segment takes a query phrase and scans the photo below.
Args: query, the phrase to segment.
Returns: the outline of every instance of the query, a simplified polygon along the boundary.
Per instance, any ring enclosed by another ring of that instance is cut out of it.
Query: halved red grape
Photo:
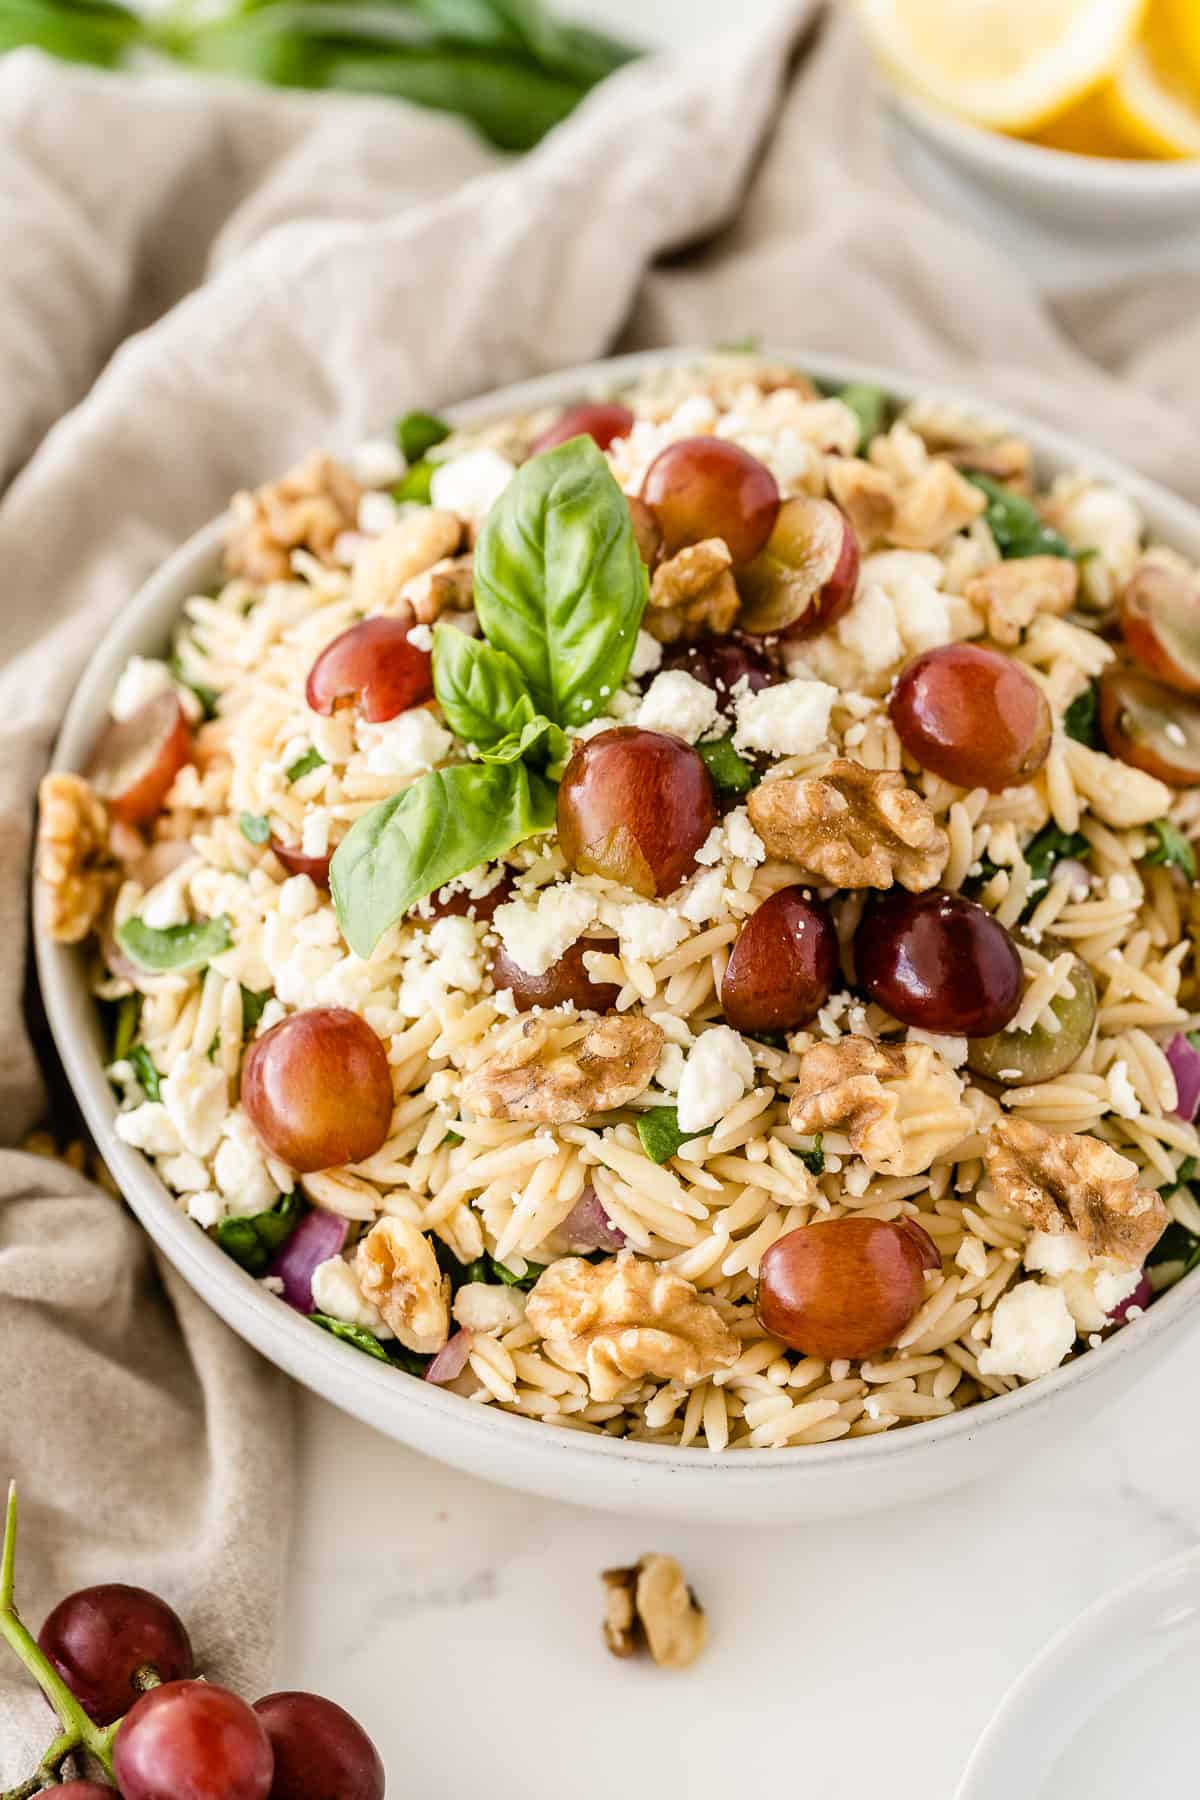
[[[1100,720],[1105,741],[1110,752],[1124,762],[1166,782],[1183,787],[1200,785],[1200,703],[1130,669],[1108,671],[1100,678]]]
[[[651,465],[643,481],[642,499],[650,506],[663,533],[665,554],[670,557],[686,546],[714,537],[724,540],[735,563],[748,563],[767,543],[780,508],[779,490],[772,474],[762,463],[732,442],[711,436],[676,441],[663,450]]]
[[[578,872],[600,874],[650,898],[672,892],[695,866],[695,856],[719,818],[712,782],[700,754],[677,738],[635,727],[617,727],[576,744],[559,788],[557,818],[560,847],[569,867]]]
[[[293,1169],[303,1174],[359,1162],[373,1155],[386,1140],[394,1108],[390,1069],[382,1042],[366,1021],[347,1008],[321,1007],[294,1013],[253,1042],[241,1067],[241,1099],[251,1123],[269,1150]]]
[[[641,560],[651,571],[655,566],[663,549],[663,535],[656,517],[650,507],[641,499],[635,496],[627,496],[627,503]]]
[[[712,690],[717,698],[719,710],[730,718],[735,710],[734,690],[756,692],[781,680],[782,673],[761,649],[735,635],[714,635],[690,644],[675,646],[664,655],[662,667],[682,670]]]
[[[253,1709],[228,1689],[201,1681],[181,1681],[154,1689],[136,1702],[117,1732],[113,1754],[114,1772],[124,1800],[268,1800],[273,1774],[273,1753],[265,1727]]]
[[[867,912],[855,940],[856,973],[872,999],[903,1023],[936,1033],[982,1038],[1003,1030],[1018,1010],[1023,992],[1023,966],[1016,946],[1007,930],[980,906],[960,896],[936,890],[917,895],[893,892],[880,897]]]
[[[612,941],[584,938],[578,940],[540,976],[531,975],[512,959],[501,945],[492,954],[490,968],[496,988],[511,992],[518,1010],[524,1012],[537,1007],[550,1008],[566,1004],[582,1010],[605,1012],[616,1006],[620,985],[594,982],[583,961],[585,953],[612,949]]]
[[[353,704],[366,721],[380,724],[433,698],[432,654],[410,642],[411,617],[379,615],[368,617],[340,634],[317,656],[308,675],[305,692],[308,706],[320,715],[330,715],[339,703]]]
[[[590,436],[601,450],[607,450],[614,441],[628,435],[634,424],[634,414],[629,408],[618,403],[590,403],[568,408],[533,444],[529,455],[535,455],[581,435]]]
[[[110,1724],[124,1714],[142,1691],[133,1678],[140,1669],[150,1669],[164,1682],[184,1680],[195,1672],[192,1648],[186,1629],[176,1613],[163,1600],[141,1588],[119,1584],[102,1584],[75,1592],[59,1602],[46,1619],[38,1636],[38,1645],[91,1718],[99,1724]]]
[[[1141,559],[1122,595],[1121,626],[1129,650],[1147,671],[1171,687],[1188,694],[1200,694],[1200,578],[1184,567],[1151,553]]]
[[[171,690],[155,695],[124,720],[111,722],[97,745],[86,773],[92,786],[116,820],[135,825],[146,823],[159,813],[179,770],[192,758],[192,736],[178,696]]]
[[[994,792],[1028,782],[1044,764],[1051,745],[1054,724],[1046,697],[1023,665],[1001,652],[969,643],[957,643],[928,650],[904,667],[888,702],[891,720],[905,748],[923,768],[964,788],[983,787]]]
[[[765,549],[739,573],[739,587],[743,601],[739,621],[741,628],[756,635],[780,635],[791,640],[808,637],[834,623],[848,609],[857,589],[860,560],[858,541],[850,522],[831,501],[800,495],[784,502]]]
[[[419,924],[450,916],[465,916],[481,922],[490,922],[498,906],[511,897],[513,883],[511,875],[506,872],[500,876],[486,894],[475,898],[464,888],[458,887],[445,894],[439,890],[427,896],[409,916],[413,922]]]
[[[793,886],[776,891],[764,901],[745,923],[734,945],[722,982],[721,1001],[727,1022],[740,1032],[751,1034],[791,1030],[811,1021],[828,999],[838,967],[838,939],[828,907],[805,887]]]
[[[70,1800],[113,1800],[116,1792],[112,1787],[89,1780],[72,1780],[60,1785],[57,1789],[57,1796],[68,1796]]]
[[[1027,1085],[1052,1080],[1069,1071],[1090,1043],[1097,1016],[1098,1001],[1094,979],[1087,965],[1078,957],[1073,957],[1071,969],[1072,993],[1056,996],[1048,1005],[1058,1027],[1053,1031],[1040,1021],[1027,1031],[1012,1029],[987,1037],[971,1039],[968,1049],[967,1065],[974,1073],[1007,1086]],[[1063,947],[1044,940],[1038,947],[1049,958],[1060,953]]]
[[[896,1343],[924,1301],[928,1238],[902,1223],[850,1216],[798,1228],[777,1240],[762,1257],[757,1298],[757,1314],[765,1330],[795,1350],[827,1360],[867,1358]]]
[[[299,847],[284,845],[272,834],[271,847],[276,857],[292,875],[306,875],[319,887],[329,890],[329,866],[332,852],[311,856],[305,854]]]
[[[374,1744],[354,1718],[333,1701],[305,1692],[279,1692],[257,1701],[254,1707],[267,1732],[274,1758],[274,1772],[268,1800],[384,1800],[386,1772]]]

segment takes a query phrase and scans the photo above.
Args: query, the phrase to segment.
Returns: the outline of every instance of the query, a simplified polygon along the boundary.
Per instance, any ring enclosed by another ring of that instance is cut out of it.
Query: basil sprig
[[[119,946],[139,968],[151,973],[192,973],[206,966],[213,958],[229,948],[233,942],[228,919],[223,916],[160,928],[151,927],[135,915],[117,927],[115,935]]]
[[[604,713],[604,703],[626,675],[648,593],[648,576],[639,555],[627,502],[592,439],[583,436],[533,458],[520,469],[489,515],[475,552],[475,605],[485,638],[476,639],[445,623],[434,632],[433,673],[436,697],[449,727],[474,750],[475,761],[434,770],[363,815],[330,860],[330,886],[343,936],[357,956],[368,958],[385,932],[426,895],[481,863],[494,861],[524,839],[552,828],[556,812],[555,781],[566,761],[567,728]]]

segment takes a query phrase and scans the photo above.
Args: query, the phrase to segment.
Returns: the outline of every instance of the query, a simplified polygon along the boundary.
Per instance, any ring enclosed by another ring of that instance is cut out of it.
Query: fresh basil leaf
[[[111,1061],[117,1062],[127,1058],[133,1046],[139,1022],[142,1004],[142,995],[136,992],[122,997],[116,1004],[114,1011],[112,1034]]]
[[[636,1123],[636,1128],[643,1150],[649,1159],[657,1164],[663,1164],[676,1154],[682,1144],[691,1138],[703,1134],[685,1132],[680,1127],[675,1106],[661,1106],[639,1113]]]
[[[307,751],[295,760],[284,772],[289,785],[295,783],[314,770],[324,764],[325,759],[315,747],[310,747]]]
[[[818,1132],[814,1136],[810,1146],[795,1152],[798,1158],[815,1177],[824,1173],[825,1159],[823,1148],[823,1133]]]
[[[493,1274],[498,1280],[506,1285],[525,1291],[531,1290],[544,1271],[546,1266],[527,1261],[525,1274],[519,1274],[489,1255],[489,1260]]]
[[[1104,749],[1104,742],[1099,723],[1097,687],[1093,683],[1070,704],[1064,716],[1064,729],[1068,736],[1094,749]]]
[[[319,1313],[309,1315],[311,1322],[335,1337],[377,1360],[387,1362],[391,1360],[382,1342],[371,1331]]]
[[[874,438],[885,429],[890,409],[890,398],[884,389],[869,383],[852,383],[838,390],[835,396],[856,415],[860,426],[860,435],[857,450],[862,453]]]
[[[1197,860],[1194,846],[1184,833],[1167,819],[1152,821],[1150,828],[1155,834],[1157,842],[1143,860],[1148,866],[1167,866],[1179,868],[1189,882],[1195,883],[1198,875]]]
[[[487,517],[474,556],[476,611],[486,638],[522,670],[537,709],[562,726],[580,725],[604,711],[603,701],[624,680],[648,594],[648,574],[639,554],[627,501],[596,444],[586,435],[534,456],[520,468]]]
[[[480,863],[494,861],[522,840],[553,828],[556,814],[556,791],[549,782],[519,762],[503,765],[468,763],[433,771],[372,809],[357,821],[334,853],[330,866],[331,893],[343,935],[357,956],[368,958],[383,934],[419,900]]]
[[[718,740],[698,743],[696,747],[718,791],[743,795],[757,784],[757,776],[755,770],[734,747],[731,735]]]
[[[409,464],[414,464],[425,458],[428,451],[444,441],[450,435],[451,427],[444,420],[427,412],[417,410],[406,413],[395,425],[395,435],[397,444]]]
[[[161,1098],[161,1079],[145,1045],[136,1045],[128,1052],[128,1059],[148,1100],[152,1102],[159,1102]]]
[[[486,764],[509,764],[523,761],[544,772],[556,781],[560,778],[569,755],[569,741],[561,728],[541,714],[537,714],[518,732],[511,733],[499,742],[480,753],[480,760]]]
[[[984,516],[1002,557],[1006,559],[1024,558],[1036,555],[1051,555],[1072,559],[1073,551],[1061,534],[1043,522],[1029,500],[988,476],[965,470],[966,479],[984,491],[988,501]]]
[[[160,928],[148,927],[140,917],[131,917],[118,927],[115,934],[118,944],[139,968],[152,973],[190,973],[205,967],[215,957],[230,947],[233,941],[228,918],[223,916]]]
[[[387,1341],[383,1346],[387,1360],[394,1366],[420,1379],[424,1377],[433,1357],[413,1351],[393,1339]]]
[[[254,991],[241,984],[240,990],[241,994],[243,1037],[250,1038],[261,1019],[266,1006],[273,996],[272,990]]]
[[[427,461],[420,461],[411,465],[399,482],[391,489],[392,497],[396,502],[429,505],[431,500],[431,484],[436,465]]]
[[[436,697],[450,729],[463,741],[484,749],[519,731],[535,717],[536,710],[522,671],[507,654],[453,626],[442,623],[435,627],[433,642],[433,677]]]
[[[1024,850],[1024,856],[1034,879],[1044,881],[1059,862],[1066,859],[1083,859],[1091,855],[1091,846],[1086,837],[1078,833],[1065,833],[1052,823],[1039,832]]]
[[[217,1223],[213,1235],[221,1249],[256,1278],[265,1272],[273,1256],[289,1238],[308,1208],[297,1190],[281,1197],[274,1208],[259,1214],[240,1218],[228,1218]]]
[[[243,836],[251,843],[257,845],[265,844],[270,839],[271,831],[269,820],[265,815],[255,815],[248,812],[242,812],[239,817],[239,828]]]

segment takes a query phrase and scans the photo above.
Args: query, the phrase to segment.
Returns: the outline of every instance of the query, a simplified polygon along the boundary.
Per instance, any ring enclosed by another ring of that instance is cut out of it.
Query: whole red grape
[[[867,912],[855,940],[856,972],[871,998],[903,1023],[936,1033],[986,1038],[1006,1028],[1018,1010],[1023,992],[1023,966],[1016,946],[1007,930],[982,907],[958,895],[933,890],[919,895],[894,892],[880,897]]]
[[[329,716],[340,702],[352,703],[368,722],[384,722],[433,698],[432,654],[410,642],[411,616],[373,615],[348,628],[326,646],[313,663],[306,682],[306,702],[313,711]]]
[[[1030,674],[1016,659],[983,646],[958,642],[926,651],[908,664],[899,676],[889,702],[890,715],[901,742],[921,767],[959,786],[997,791],[1029,781],[1043,765],[1050,750],[1053,728],[1049,702]]]
[[[373,1155],[386,1140],[394,1107],[391,1073],[382,1041],[363,1018],[346,1008],[322,1007],[294,1013],[253,1042],[241,1067],[241,1099],[251,1123],[269,1150],[292,1168],[303,1174],[359,1162]]]
[[[517,1009],[523,1012],[537,1007],[550,1008],[568,1004],[581,1010],[608,1011],[615,1007],[621,988],[613,983],[598,983],[591,977],[583,960],[585,953],[612,949],[612,941],[582,938],[576,941],[562,956],[540,975],[534,976],[520,966],[501,945],[492,952],[490,968],[496,988],[512,992]]]
[[[384,1800],[385,1770],[374,1744],[350,1714],[329,1699],[303,1692],[281,1692],[257,1701],[254,1709],[265,1727],[274,1753],[275,1773],[269,1792],[270,1800]]]
[[[827,905],[801,886],[791,886],[771,894],[746,921],[734,945],[722,982],[721,999],[727,1021],[738,1031],[751,1034],[795,1029],[814,1018],[829,996],[838,965],[838,939]]]
[[[920,1308],[925,1295],[924,1271],[941,1263],[924,1230],[908,1221],[891,1222],[850,1216],[798,1228],[778,1239],[762,1257],[756,1311],[765,1329],[793,1349],[828,1360],[866,1358],[895,1343]]]
[[[187,1631],[176,1613],[163,1601],[145,1589],[119,1584],[103,1584],[81,1590],[63,1598],[48,1616],[37,1638],[40,1648],[95,1723],[110,1724],[127,1712],[142,1690],[133,1683],[136,1670],[149,1666],[165,1683],[186,1679],[194,1673],[193,1653]]]
[[[114,1746],[114,1772],[124,1800],[268,1800],[275,1766],[271,1744],[263,1724],[252,1708],[229,1690],[199,1680],[167,1684],[142,1696],[119,1727]]]
[[[732,442],[714,437],[699,437],[670,443],[654,460],[644,478],[641,497],[650,506],[663,533],[665,555],[670,557],[686,546],[714,537],[724,540],[735,563],[747,563],[761,551],[769,539],[781,505],[777,482],[764,464]]]
[[[634,415],[628,407],[617,403],[591,403],[568,408],[533,444],[530,454],[535,455],[581,435],[590,436],[601,450],[607,450],[614,441],[628,435],[634,424]]]
[[[675,737],[635,727],[617,727],[576,744],[558,790],[557,820],[560,846],[568,865],[577,872],[600,874],[650,898],[672,892],[695,866],[695,856],[717,822],[717,807],[711,779],[699,753]]]

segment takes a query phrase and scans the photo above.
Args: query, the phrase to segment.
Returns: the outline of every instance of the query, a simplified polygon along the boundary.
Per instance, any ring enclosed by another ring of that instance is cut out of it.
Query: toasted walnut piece
[[[1033,492],[1033,458],[1030,444],[1016,437],[1006,437],[989,444],[970,447],[946,447],[944,453],[960,471],[988,476],[1026,496]]]
[[[988,634],[994,642],[1008,646],[1016,644],[1038,614],[1065,615],[1074,603],[1078,587],[1078,569],[1071,559],[1053,556],[1035,556],[1000,562],[967,582],[964,597],[985,612]]]
[[[449,1280],[442,1275],[430,1242],[412,1223],[389,1216],[379,1220],[357,1246],[355,1268],[364,1297],[375,1305],[402,1345],[419,1354],[433,1355],[447,1344],[450,1329]]]
[[[690,1387],[737,1360],[741,1345],[716,1311],[685,1278],[626,1251],[596,1264],[574,1257],[559,1259],[538,1279],[527,1304],[526,1319],[543,1338],[548,1353],[561,1367],[586,1375],[593,1399],[616,1400],[648,1376]]]
[[[328,562],[337,537],[355,526],[362,489],[350,473],[325,454],[315,453],[276,482],[236,494],[231,502],[232,524],[225,544],[225,564],[229,575],[242,575],[255,585],[288,578],[291,572],[291,551],[302,548]]]
[[[897,483],[891,474],[861,458],[830,459],[827,471],[827,479],[830,495],[850,520],[860,544],[865,549],[884,541],[895,517]]]
[[[853,1149],[878,1174],[908,1177],[921,1172],[975,1131],[974,1115],[964,1102],[961,1081],[930,1045],[919,1043],[889,1045],[859,1036],[847,1036],[835,1042],[816,1045],[802,1055],[796,1089],[789,1103],[789,1120],[799,1132],[836,1131],[848,1136]]]
[[[935,885],[949,858],[949,839],[936,823],[928,803],[905,783],[897,771],[871,771],[856,762],[837,758],[819,775],[765,781],[750,793],[747,804],[751,821],[771,856],[797,864],[839,888],[890,888],[897,879],[908,891],[921,892]]]
[[[936,459],[904,481],[893,472],[857,458],[830,460],[827,477],[831,495],[849,518],[863,547],[884,543],[908,550],[934,550],[984,512],[987,498],[946,459]]]
[[[416,623],[433,624],[446,612],[470,612],[474,602],[473,575],[473,557],[468,554],[442,558],[430,568],[407,581],[401,591],[401,599],[411,610]]]
[[[355,559],[351,583],[352,599],[366,613],[391,610],[409,597],[403,593],[406,584],[458,550],[464,531],[460,520],[451,512],[421,507],[360,547]]]
[[[1054,1132],[1026,1120],[1010,1117],[997,1122],[990,1131],[984,1159],[998,1198],[1034,1229],[1057,1236],[1074,1229],[1093,1257],[1111,1257],[1139,1267],[1169,1223],[1168,1211],[1157,1191],[1137,1188],[1138,1165],[1098,1139],[1079,1134]]]
[[[644,1645],[656,1663],[665,1668],[684,1669],[696,1661],[707,1643],[707,1619],[675,1558],[651,1552],[631,1567],[604,1571],[601,1576],[606,1588],[606,1609],[603,1630],[606,1647],[617,1657],[628,1658]]]
[[[1062,745],[1073,781],[1096,815],[1105,823],[1118,830],[1146,824],[1165,816],[1174,798],[1172,790],[1164,783],[1147,773],[1071,738],[1063,738]]]
[[[725,542],[715,537],[684,548],[656,569],[651,580],[649,604],[643,621],[648,632],[662,642],[671,643],[730,630],[739,608],[739,594],[731,572],[732,557]]]
[[[58,771],[44,776],[39,789],[39,815],[35,863],[45,927],[53,940],[78,944],[92,931],[117,880],[117,867],[109,848],[107,810],[83,777]]]
[[[574,1122],[625,1104],[644,1091],[653,1077],[665,1037],[660,1027],[643,1018],[611,1014],[565,1043],[546,1020],[536,1017],[525,1018],[504,1046],[475,1069],[463,1083],[462,1099],[478,1117],[546,1123]]]

